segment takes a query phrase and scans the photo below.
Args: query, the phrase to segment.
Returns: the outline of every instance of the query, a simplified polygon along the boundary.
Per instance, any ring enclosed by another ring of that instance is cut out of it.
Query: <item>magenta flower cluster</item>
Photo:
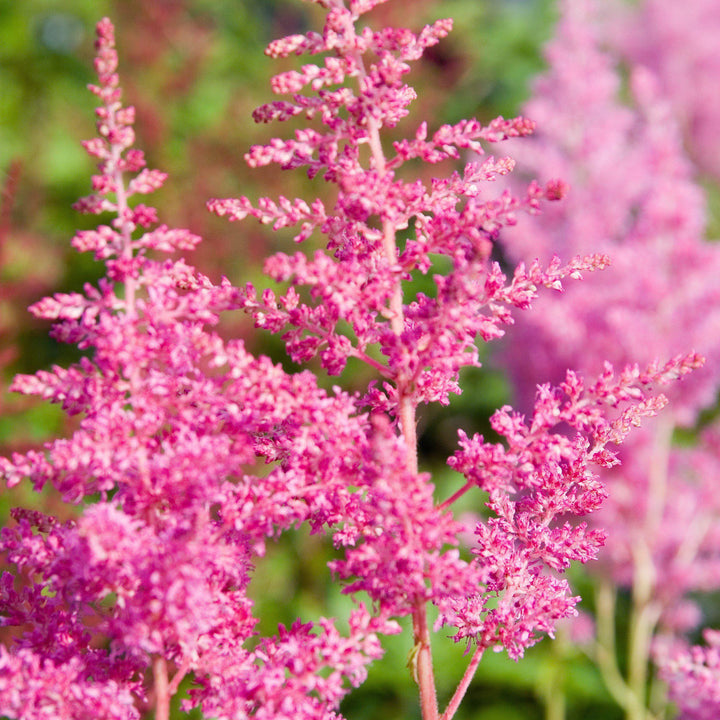
[[[605,535],[579,518],[598,509],[607,493],[597,471],[617,464],[615,447],[644,416],[654,415],[666,401],[653,389],[700,366],[702,359],[692,353],[615,371],[606,363],[592,380],[568,370],[556,385],[541,384],[526,418],[504,406],[491,419],[502,443],[460,433],[457,451],[448,460],[458,487],[441,493],[417,466],[417,409],[460,392],[460,369],[480,364],[477,342],[499,339],[519,312],[531,308],[543,286],[554,290],[608,264],[604,252],[520,263],[509,278],[491,256],[500,231],[564,195],[565,184],[554,178],[516,192],[488,193],[488,185],[513,169],[512,159],[485,156],[484,147],[532,133],[530,120],[463,121],[431,130],[425,121],[413,125],[408,138],[387,143],[387,129],[405,128],[414,91],[403,82],[411,63],[450,32],[452,21],[441,20],[419,31],[358,28],[358,20],[382,0],[316,0],[328,11],[323,31],[276,40],[266,51],[273,57],[307,54],[321,59],[275,77],[272,91],[285,97],[255,111],[258,123],[306,118],[309,126],[247,152],[248,164],[300,168],[336,186],[335,204],[284,198],[212,200],[209,209],[234,221],[251,216],[276,228],[297,227],[296,242],[322,237],[322,250],[274,254],[264,270],[284,291],[212,282],[175,255],[201,241],[192,233],[159,225],[156,211],[135,199],[162,186],[166,174],[148,168],[134,141],[132,108],[122,106],[112,24],[104,19],[97,27],[97,137],[84,147],[99,164],[91,195],[77,203],[79,211],[110,216],[109,223],[77,234],[72,244],[106,265],[100,284],[39,301],[33,314],[54,321],[53,336],[86,351],[79,364],[15,378],[12,389],[53,401],[80,419],[72,435],[0,462],[8,486],[29,481],[38,492],[48,483],[83,511],[67,523],[28,509],[16,509],[0,545],[14,571],[2,575],[0,614],[17,631],[14,644],[0,650],[0,712],[10,718],[138,718],[152,705],[161,720],[184,678],[191,680],[186,706],[216,718],[337,718],[340,699],[365,679],[368,664],[382,655],[381,636],[400,631],[399,618],[412,619],[411,662],[424,720],[440,718],[433,674],[428,605],[440,610],[435,626],[473,650],[467,671],[441,717],[451,719],[486,648],[503,648],[516,660],[560,619],[573,616],[578,599],[560,574],[573,562],[594,559]],[[271,637],[258,637],[249,586],[266,541],[303,524],[331,538],[339,554],[329,568],[344,593],[369,597],[369,607],[358,600],[344,635],[333,618],[300,619]],[[376,377],[362,393],[323,389],[309,369],[292,374],[213,330],[223,311],[249,312],[257,328],[281,334],[291,358],[299,364],[316,357],[328,375],[340,375],[350,357],[370,365]],[[470,492],[487,513],[476,525],[470,554],[459,546],[466,529],[453,514],[454,501]],[[461,160],[472,151],[474,159],[458,171],[427,181],[413,176],[412,166]],[[430,295],[414,291],[413,279],[435,271]],[[448,259],[449,272],[437,272],[437,256]]]
[[[708,47],[690,34],[701,27],[717,43],[718,4],[695,0],[683,7],[647,0],[622,12],[596,0],[563,0],[556,36],[545,49],[549,68],[536,81],[534,94],[524,110],[539,123],[534,142],[514,145],[513,152],[530,173],[561,175],[572,187],[566,200],[542,215],[526,218],[502,234],[506,252],[514,259],[601,250],[612,257],[612,267],[568,288],[564,297],[545,295],[537,300],[536,311],[521,317],[502,355],[522,403],[528,406],[536,383],[562,377],[567,366],[591,374],[607,362],[644,361],[694,347],[708,359],[706,366],[669,391],[670,411],[635,434],[621,450],[622,465],[603,475],[610,496],[593,523],[607,532],[607,544],[594,571],[601,587],[626,588],[631,595],[627,669],[615,654],[615,630],[607,630],[607,620],[599,617],[595,653],[609,689],[631,720],[659,710],[648,707],[651,657],[670,686],[670,696],[687,718],[719,716],[718,681],[711,678],[711,665],[703,677],[706,714],[696,714],[700,657],[712,658],[716,647],[683,652],[684,633],[695,630],[704,620],[697,594],[720,588],[720,508],[716,489],[720,455],[718,422],[703,428],[701,411],[714,406],[720,387],[720,253],[717,243],[706,241],[707,216],[705,194],[697,180],[698,168],[688,157],[686,145],[703,171],[712,170],[714,152],[708,122],[716,111],[713,98],[700,102],[704,87],[717,82],[717,63]],[[684,448],[673,445],[673,432],[682,427],[699,428]],[[512,343],[519,341],[534,352],[520,355]],[[631,68],[625,85],[623,67]]]

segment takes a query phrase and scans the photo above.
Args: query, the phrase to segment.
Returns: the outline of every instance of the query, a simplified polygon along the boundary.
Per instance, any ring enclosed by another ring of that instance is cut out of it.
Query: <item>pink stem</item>
[[[454,694],[440,720],[451,720],[459,707],[466,692],[472,680],[484,653],[485,648],[480,646],[476,650]]]
[[[153,666],[154,674],[154,687],[156,698],[155,720],[169,720],[170,710],[170,694],[168,680],[167,664],[165,658],[159,657],[154,660]]]
[[[416,659],[417,679],[420,697],[421,712],[423,720],[438,720],[438,709],[429,632],[427,621],[426,604],[422,601],[418,601],[413,616],[414,641],[418,649]]]
[[[416,658],[417,676],[422,716],[423,720],[438,720],[438,710],[429,631],[427,621],[427,610],[424,600],[418,600],[414,606],[413,617],[413,628],[415,645],[418,649]],[[407,450],[407,461],[408,471],[412,474],[418,473],[416,418],[416,407],[410,393],[411,378],[400,376],[395,379],[398,395],[398,412],[401,429]],[[368,141],[377,174],[382,175],[388,171],[377,121],[372,116],[367,115]],[[389,303],[391,328],[399,338],[405,330],[402,284],[398,275],[395,289]],[[389,219],[383,218],[383,245],[387,262],[391,268],[397,265],[396,225]],[[366,75],[362,58],[359,52],[356,59],[362,77]]]
[[[191,663],[186,659],[177,671],[168,687],[169,694],[172,696],[177,693],[180,684],[189,671]]]
[[[473,487],[473,482],[467,482],[466,484],[438,506],[438,510],[443,510],[450,506],[454,502],[460,497]]]

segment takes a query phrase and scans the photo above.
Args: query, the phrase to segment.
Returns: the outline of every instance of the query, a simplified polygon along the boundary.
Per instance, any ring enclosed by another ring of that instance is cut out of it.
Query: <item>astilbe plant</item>
[[[424,719],[438,718],[427,606],[439,608],[437,624],[472,649],[468,669],[441,717],[451,719],[486,648],[505,648],[514,659],[574,610],[577,599],[559,574],[574,560],[591,560],[604,538],[577,518],[597,509],[606,495],[596,470],[616,463],[612,449],[643,416],[654,414],[665,402],[651,387],[682,375],[701,362],[695,354],[614,373],[609,365],[590,383],[569,371],[557,386],[542,385],[528,419],[504,407],[491,420],[503,443],[460,434],[459,448],[449,460],[460,486],[445,499],[438,498],[430,476],[417,468],[416,412],[424,402],[447,403],[463,366],[480,365],[475,341],[500,338],[515,309],[529,308],[541,285],[559,289],[563,279],[606,265],[603,255],[519,266],[509,280],[490,256],[498,230],[562,193],[562,183],[532,184],[523,195],[484,199],[485,184],[513,168],[510,159],[483,158],[446,177],[428,181],[403,179],[415,160],[435,164],[533,130],[529,120],[464,121],[430,131],[424,121],[410,138],[384,147],[382,135],[406,116],[414,92],[402,82],[411,62],[448,33],[452,22],[443,19],[417,33],[398,29],[356,30],[355,23],[379,1],[322,0],[327,16],[323,32],[285,38],[268,46],[269,56],[326,53],[322,62],[277,75],[272,89],[289,97],[257,109],[258,122],[305,116],[316,125],[249,151],[248,163],[303,167],[337,186],[335,206],[300,200],[215,200],[210,209],[236,220],[251,215],[278,228],[300,225],[296,241],[319,232],[327,246],[313,255],[278,253],[266,261],[266,273],[289,288],[282,294],[213,283],[182,260],[156,258],[195,246],[198,236],[158,225],[155,210],[130,198],[159,188],[166,175],[145,168],[142,153],[133,148],[133,109],[121,106],[112,25],[107,19],[97,25],[98,137],[84,146],[100,164],[91,195],[77,203],[81,211],[112,216],[110,223],[76,235],[72,245],[106,264],[99,286],[40,300],[31,310],[55,322],[52,334],[86,352],[78,364],[15,378],[13,389],[46,398],[80,419],[72,436],[0,462],[8,486],[28,479],[39,492],[48,483],[81,512],[67,522],[27,509],[16,509],[0,545],[14,571],[3,574],[0,602],[4,625],[17,628],[15,642],[0,650],[0,712],[11,718],[138,718],[150,705],[163,720],[183,678],[190,679],[190,706],[216,718],[333,718],[348,688],[363,683],[368,663],[382,654],[380,635],[399,632],[398,618],[411,617],[414,637],[408,646]],[[258,637],[248,586],[266,541],[303,524],[331,538],[340,555],[329,568],[345,593],[359,596],[345,637],[331,619],[295,622],[272,637]],[[350,357],[374,367],[378,378],[363,393],[321,389],[309,370],[292,374],[212,331],[221,312],[238,309],[252,313],[257,327],[282,333],[291,357],[299,363],[318,356],[326,372],[339,375]],[[457,546],[465,528],[453,516],[453,502],[471,491],[487,506],[489,518],[478,522],[471,556],[464,557]],[[449,258],[450,272],[434,276],[434,296],[412,292],[412,278],[431,270],[438,255]]]
[[[603,24],[597,20],[605,8],[593,0],[567,0],[560,4],[561,17],[556,36],[546,50],[549,68],[538,80],[526,109],[541,125],[533,144],[517,148],[519,157],[534,173],[560,173],[573,188],[564,203],[503,233],[504,249],[514,259],[556,252],[583,252],[586,247],[600,248],[612,257],[612,268],[568,289],[566,298],[539,297],[536,312],[519,319],[514,339],[534,348],[531,358],[523,357],[509,343],[503,356],[519,394],[529,404],[532,384],[561,376],[568,365],[591,373],[608,360],[616,364],[671,354],[684,347],[696,347],[710,362],[669,394],[672,410],[634,435],[621,451],[622,466],[605,474],[610,497],[594,521],[608,533],[608,542],[594,571],[601,577],[598,584],[596,657],[610,690],[630,719],[647,716],[649,658],[658,635],[680,636],[698,625],[701,614],[692,594],[720,588],[720,509],[715,488],[719,458],[717,428],[707,428],[690,447],[674,447],[672,441],[676,427],[694,427],[703,408],[714,404],[719,386],[720,249],[704,239],[706,219],[704,197],[684,150],[681,131],[656,77],[646,67],[630,65],[624,102],[618,56],[603,46]],[[630,589],[628,659],[625,671],[615,653],[614,597],[618,588]]]
[[[638,3],[629,3],[614,7],[608,18],[608,42],[619,51],[627,61],[647,67],[656,75],[680,125],[687,148],[698,168],[712,177],[715,183],[720,177],[720,143],[717,129],[720,118],[720,99],[715,89],[720,68],[717,46],[720,35],[720,6],[713,0],[691,0],[682,4],[664,2],[660,0],[643,0]]]
[[[668,652],[662,661],[661,674],[669,689],[669,698],[676,703],[680,711],[680,717],[684,720],[714,720],[720,711],[720,634],[715,630],[705,630],[703,634],[706,645]]]
[[[536,349],[527,359],[509,343],[502,362],[509,368],[523,402],[529,406],[537,381],[561,379],[567,366],[598,373],[606,360],[619,364],[633,360],[644,362],[695,347],[708,357],[708,365],[671,391],[672,410],[678,422],[691,426],[701,409],[714,403],[719,379],[720,343],[716,330],[720,315],[720,291],[713,281],[720,269],[720,252],[704,239],[706,220],[704,193],[693,177],[693,167],[685,154],[679,129],[669,106],[660,93],[655,76],[642,66],[630,66],[628,87],[623,89],[618,57],[603,47],[602,5],[592,0],[563,1],[556,36],[545,49],[549,69],[535,81],[533,96],[524,108],[540,125],[532,140],[512,146],[525,172],[537,173],[541,177],[562,177],[571,188],[565,200],[503,232],[503,248],[512,261],[601,249],[611,257],[612,267],[568,288],[564,296],[546,293],[536,304],[538,312],[522,314],[515,332]],[[611,176],[622,177],[622,183],[609,182]]]

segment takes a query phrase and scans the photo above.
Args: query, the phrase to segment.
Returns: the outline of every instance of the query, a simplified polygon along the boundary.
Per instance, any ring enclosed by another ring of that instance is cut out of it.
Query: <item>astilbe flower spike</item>
[[[716,630],[705,630],[703,634],[706,644],[702,646],[694,646],[688,650],[679,650],[669,651],[662,661],[661,676],[668,685],[670,698],[678,707],[680,720],[714,720],[720,712],[720,633]]]
[[[601,592],[608,594],[612,586],[632,588],[631,633],[626,686],[613,694],[632,719],[646,708],[648,661],[654,632],[677,634],[697,626],[701,614],[690,594],[716,589],[720,583],[720,510],[716,489],[718,460],[717,427],[703,432],[692,447],[672,448],[674,427],[696,425],[701,409],[715,402],[719,386],[720,253],[716,244],[704,241],[706,217],[702,189],[693,179],[694,169],[684,152],[681,133],[656,77],[644,67],[629,67],[629,94],[622,102],[620,59],[605,47],[598,17],[606,6],[591,0],[561,2],[561,19],[556,36],[546,50],[549,68],[536,82],[535,92],[526,109],[541,125],[532,148],[517,147],[517,153],[533,171],[563,175],[573,187],[565,203],[504,232],[505,251],[516,259],[555,252],[578,253],[590,247],[606,251],[613,259],[610,269],[568,289],[565,297],[539,297],[536,313],[519,318],[515,333],[535,350],[529,357],[508,344],[502,359],[526,405],[537,382],[562,376],[568,365],[590,373],[608,359],[617,364],[671,354],[695,346],[709,360],[703,369],[669,390],[672,411],[631,438],[621,451],[622,466],[605,475],[610,497],[593,521],[609,534],[600,562],[594,566]],[[608,623],[598,619],[598,658],[608,657],[616,641]],[[609,687],[616,688],[622,671],[600,659]],[[608,183],[609,176],[623,177],[623,183]]]
[[[290,284],[283,295],[213,283],[182,260],[157,260],[149,254],[192,248],[200,238],[159,226],[153,209],[129,200],[160,186],[165,175],[145,169],[142,153],[132,148],[132,110],[121,106],[111,23],[98,24],[98,137],[85,147],[100,163],[92,194],[77,205],[82,211],[113,214],[111,224],[79,233],[72,243],[105,263],[106,278],[81,293],[56,295],[33,306],[36,315],[55,320],[53,335],[88,352],[76,365],[16,378],[14,389],[47,398],[80,417],[76,432],[35,451],[0,460],[0,471],[10,485],[29,479],[38,490],[50,482],[68,503],[86,505],[76,519],[64,521],[18,508],[0,543],[16,573],[3,574],[0,607],[5,625],[18,627],[16,644],[0,652],[0,712],[11,718],[138,718],[150,702],[162,720],[183,677],[190,677],[190,707],[216,718],[336,718],[343,694],[364,681],[367,663],[383,654],[378,635],[399,631],[396,618],[413,619],[412,664],[425,720],[438,719],[427,612],[429,602],[441,610],[437,625],[454,627],[455,639],[476,646],[471,662],[442,718],[451,719],[486,648],[506,648],[514,659],[573,611],[577,600],[557,572],[594,556],[603,536],[573,519],[596,509],[605,495],[594,470],[616,462],[612,449],[643,416],[655,414],[665,401],[652,388],[686,373],[701,362],[694,354],[642,370],[631,365],[616,375],[608,365],[594,384],[569,371],[559,386],[542,385],[529,420],[504,407],[492,419],[504,445],[460,434],[460,448],[449,461],[464,484],[445,501],[438,501],[429,475],[418,471],[415,431],[417,406],[459,392],[459,370],[479,363],[476,341],[499,338],[517,310],[531,307],[541,286],[560,289],[564,280],[607,265],[604,254],[520,265],[509,279],[491,257],[494,238],[522,212],[536,213],[544,200],[558,200],[565,188],[558,180],[488,200],[485,184],[512,170],[511,160],[486,158],[429,183],[404,179],[414,158],[435,164],[533,130],[528,120],[464,121],[429,132],[426,122],[387,151],[380,134],[404,120],[414,93],[403,81],[409,64],[449,32],[451,21],[441,20],[419,31],[356,29],[357,20],[379,2],[321,0],[328,14],[323,31],[272,42],[268,55],[325,54],[323,61],[275,77],[273,91],[291,96],[257,110],[257,121],[305,116],[317,125],[248,151],[248,163],[300,167],[338,186],[335,206],[286,199],[212,200],[210,208],[235,220],[251,215],[278,228],[300,225],[299,242],[318,232],[327,242],[314,255],[277,253],[265,263],[270,278]],[[330,567],[346,594],[367,593],[373,606],[356,605],[345,638],[330,619],[296,622],[271,637],[258,638],[249,585],[267,540],[302,524],[331,537],[340,555]],[[220,312],[240,308],[252,314],[258,327],[282,333],[292,359],[303,362],[317,355],[327,372],[339,375],[350,357],[367,362],[378,374],[365,393],[325,392],[309,370],[291,374],[212,332]],[[465,527],[453,517],[452,502],[472,490],[487,504],[491,518],[478,524],[472,558],[462,558],[458,546]],[[417,273],[430,273],[439,254],[450,259],[451,271],[434,276],[435,294],[405,297],[405,287]]]
[[[501,362],[509,367],[523,403],[531,404],[537,382],[561,380],[568,366],[596,374],[607,360],[619,365],[632,361],[648,362],[657,357],[669,357],[693,347],[708,358],[707,366],[670,391],[674,414],[680,423],[691,426],[700,410],[715,401],[720,363],[720,340],[716,331],[720,317],[720,287],[714,281],[720,271],[720,252],[704,239],[706,216],[703,191],[693,178],[693,169],[684,152],[679,129],[653,75],[641,66],[630,67],[630,105],[621,102],[621,79],[617,57],[603,48],[600,26],[601,4],[588,0],[561,2],[561,19],[554,39],[545,50],[550,69],[536,80],[533,95],[525,109],[540,123],[540,131],[527,143],[513,143],[513,151],[528,172],[563,177],[572,187],[567,198],[536,217],[527,217],[502,233],[503,248],[514,261],[600,251],[610,256],[612,267],[566,289],[565,295],[545,294],[536,301],[538,311],[520,316],[515,332],[536,349],[526,359],[510,345]],[[609,183],[608,176],[623,177],[622,184]]]
[[[415,422],[418,404],[434,401],[447,404],[451,392],[457,392],[460,367],[479,364],[476,340],[501,337],[515,310],[532,305],[541,285],[562,290],[562,280],[608,264],[603,254],[580,256],[563,265],[557,258],[518,266],[511,281],[489,257],[499,231],[515,223],[517,212],[537,213],[543,200],[560,200],[566,188],[562,182],[532,183],[523,194],[488,198],[487,183],[512,171],[513,161],[482,156],[485,145],[529,134],[535,125],[526,119],[496,120],[486,127],[471,119],[431,132],[424,121],[409,139],[393,141],[391,152],[383,146],[382,134],[403,120],[414,92],[402,82],[411,61],[450,30],[449,21],[439,21],[415,34],[406,30],[354,28],[362,13],[374,5],[330,1],[323,35],[293,36],[270,44],[269,56],[328,53],[321,62],[276,76],[272,90],[288,97],[257,109],[255,119],[260,122],[305,116],[316,121],[312,129],[295,130],[294,138],[253,147],[245,158],[252,167],[275,162],[285,169],[305,167],[310,177],[321,176],[338,187],[335,208],[283,198],[213,200],[208,207],[234,221],[250,216],[279,228],[299,224],[298,243],[318,232],[325,237],[325,251],[274,255],[266,261],[265,271],[274,281],[290,283],[283,297],[248,285],[239,302],[261,328],[282,333],[291,357],[300,363],[318,355],[328,373],[340,374],[350,356],[368,362],[384,380],[359,399],[359,408],[370,409],[375,430],[372,454],[362,462],[367,505],[358,499],[335,536],[337,545],[347,547],[346,558],[331,563],[338,576],[349,581],[345,592],[366,591],[383,613],[412,615],[415,639],[414,661],[424,718],[436,717],[436,707],[425,605],[430,600],[441,608],[439,624],[455,625],[457,638],[477,645],[470,671],[488,646],[504,646],[516,658],[559,618],[572,614],[576,600],[550,570],[564,570],[572,559],[588,560],[597,551],[602,535],[558,520],[596,510],[604,493],[590,470],[593,464],[612,465],[614,456],[604,446],[622,439],[628,426],[658,408],[638,391],[637,380],[659,380],[663,373],[656,368],[646,375],[629,369],[611,392],[607,375],[588,391],[574,374],[558,389],[544,388],[530,427],[506,410],[496,416],[497,430],[507,437],[509,448],[461,438],[463,449],[450,463],[467,477],[465,485],[446,502],[434,505],[432,488],[417,468]],[[478,546],[470,563],[442,547],[455,544],[459,526],[450,518],[450,502],[477,485],[490,494],[489,507],[497,517],[478,527]],[[459,157],[469,149],[481,155],[462,172],[428,181],[408,180],[406,162],[417,159],[433,164]],[[434,275],[435,295],[404,298],[403,286],[414,274],[431,272],[436,254],[450,258],[452,269],[445,275]],[[602,405],[638,404],[611,422],[603,420]],[[668,372],[686,371],[700,362],[694,355],[671,363]],[[451,718],[470,675],[469,671],[444,715]],[[557,429],[564,422],[578,433],[567,437]],[[496,610],[490,610],[490,597],[505,597]]]
[[[661,2],[663,0],[644,0],[638,4],[612,6],[607,21],[607,40],[627,61],[650,69],[656,76],[680,126],[685,144],[694,162],[702,172],[712,176],[715,182],[720,178],[720,145],[717,129],[720,118],[720,99],[715,91],[720,64],[716,50],[720,31],[720,6],[713,0],[691,0],[683,4]]]
[[[80,504],[100,495],[76,520],[61,522],[33,511],[15,510],[15,526],[3,529],[0,545],[17,574],[3,573],[0,603],[4,626],[22,628],[15,647],[3,649],[0,661],[0,713],[10,718],[138,718],[154,694],[157,718],[167,718],[169,698],[185,675],[192,672],[210,699],[207,706],[218,718],[259,713],[271,692],[277,708],[287,707],[302,696],[307,717],[327,717],[351,684],[361,683],[366,662],[380,653],[376,632],[395,632],[394,626],[358,608],[351,621],[351,638],[341,638],[330,620],[294,626],[251,650],[243,646],[256,632],[247,591],[252,557],[261,549],[264,538],[309,518],[320,494],[337,492],[322,482],[321,458],[339,453],[365,431],[351,398],[340,392],[328,397],[307,372],[291,377],[265,359],[250,357],[239,340],[225,343],[209,330],[237,293],[226,280],[216,287],[182,260],[154,260],[146,253],[192,248],[200,239],[186,231],[157,226],[153,208],[130,204],[130,196],[160,187],[165,174],[145,169],[141,151],[133,149],[132,109],[121,107],[112,24],[104,19],[98,26],[97,54],[98,138],[84,145],[100,163],[93,194],[77,203],[81,211],[113,213],[113,223],[78,233],[72,244],[104,261],[108,273],[97,288],[47,298],[33,306],[35,315],[55,320],[54,336],[91,352],[75,366],[15,378],[14,390],[44,397],[83,417],[71,437],[50,442],[44,450],[0,460],[0,469],[10,487],[28,477],[38,491],[50,482],[68,503]],[[246,473],[257,458],[271,460],[293,447],[296,468],[261,479]],[[297,647],[307,650],[307,658],[295,657],[297,683],[277,685]],[[337,430],[330,438],[310,420],[318,416]],[[327,666],[332,673],[321,682],[312,677]],[[154,692],[148,693],[145,675],[154,674]],[[233,686],[248,673],[254,682]]]

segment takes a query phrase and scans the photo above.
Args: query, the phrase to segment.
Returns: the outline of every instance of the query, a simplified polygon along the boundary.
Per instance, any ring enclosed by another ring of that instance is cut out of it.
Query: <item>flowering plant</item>
[[[507,253],[515,259],[554,252],[579,253],[590,247],[609,252],[612,268],[568,289],[566,298],[540,297],[535,312],[520,318],[514,336],[535,349],[531,358],[521,357],[509,343],[503,356],[520,395],[529,403],[530,389],[540,380],[561,377],[568,365],[590,374],[608,360],[616,364],[671,354],[684,347],[696,347],[709,362],[684,385],[670,389],[671,411],[636,434],[621,450],[622,466],[604,474],[610,497],[593,521],[609,535],[599,563],[595,565],[597,634],[591,652],[611,693],[629,720],[664,714],[668,699],[662,690],[651,691],[657,677],[669,680],[671,697],[688,717],[693,717],[699,690],[693,683],[705,652],[711,673],[714,647],[683,654],[675,645],[699,625],[702,615],[698,594],[717,590],[720,579],[720,509],[715,488],[718,464],[718,427],[702,427],[700,411],[713,405],[720,385],[718,324],[720,255],[717,244],[705,240],[707,219],[705,195],[684,147],[680,122],[685,116],[663,96],[663,80],[678,76],[661,72],[664,65],[680,62],[677,45],[657,40],[659,27],[670,27],[677,10],[648,0],[623,16],[626,27],[644,28],[635,38],[653,46],[656,63],[628,65],[628,88],[623,92],[619,56],[606,32],[617,25],[607,5],[591,0],[560,1],[560,22],[554,39],[545,50],[549,68],[536,82],[534,94],[526,109],[541,127],[529,151],[519,145],[512,149],[531,172],[561,174],[573,187],[567,201],[545,215],[527,219],[503,234]],[[713,28],[708,4],[697,0],[679,13],[689,19],[705,18],[704,29]],[[717,79],[712,65],[698,62],[692,88]],[[689,446],[674,447],[673,434],[677,427],[695,427]],[[630,597],[624,612],[615,614],[616,595],[626,588]],[[688,144],[710,142],[699,123]],[[616,639],[624,625],[628,627],[626,648],[618,653]],[[608,184],[612,172],[623,178],[622,184]],[[718,685],[707,681],[706,700]],[[719,707],[703,704],[710,717]],[[689,58],[704,50],[692,47]]]
[[[557,386],[541,385],[528,419],[503,406],[491,420],[502,443],[460,433],[459,448],[448,461],[460,485],[443,499],[417,461],[416,419],[419,407],[460,392],[459,370],[480,363],[476,341],[500,338],[516,310],[529,309],[541,286],[561,290],[563,281],[607,265],[604,254],[518,266],[510,279],[490,257],[496,236],[520,211],[533,213],[565,191],[559,180],[487,200],[485,184],[512,171],[513,161],[484,156],[484,145],[530,134],[534,125],[526,119],[466,120],[431,131],[423,121],[409,138],[384,146],[383,135],[404,120],[415,93],[402,81],[409,65],[449,32],[452,22],[443,19],[420,30],[355,28],[360,18],[382,0],[317,0],[328,11],[323,32],[292,36],[269,44],[270,57],[325,53],[322,62],[276,75],[272,90],[287,97],[257,109],[259,123],[304,116],[310,124],[289,138],[250,148],[249,164],[303,168],[337,187],[334,207],[294,198],[211,200],[210,210],[238,221],[250,215],[279,229],[298,226],[297,243],[320,233],[326,246],[313,255],[276,253],[264,265],[270,279],[287,285],[283,293],[210,281],[181,259],[157,258],[196,246],[197,235],[159,225],[156,210],[133,199],[161,187],[166,174],[145,168],[144,155],[133,147],[133,109],[121,105],[113,27],[106,18],[97,27],[98,137],[84,147],[100,163],[91,194],[76,205],[81,212],[112,215],[111,223],[76,234],[72,244],[105,264],[106,274],[96,287],[44,299],[31,308],[37,316],[54,320],[53,335],[87,352],[77,365],[16,377],[14,390],[44,397],[81,418],[71,436],[0,462],[8,486],[28,478],[38,492],[50,482],[68,503],[83,506],[76,518],[65,521],[31,510],[17,508],[0,544],[15,572],[3,573],[0,606],[4,625],[18,628],[13,645],[0,648],[0,712],[11,718],[137,718],[151,705],[163,720],[183,678],[191,680],[186,706],[218,718],[334,718],[349,687],[363,683],[368,663],[382,654],[381,635],[400,632],[399,618],[411,618],[410,663],[425,720],[452,718],[486,648],[504,648],[515,659],[574,610],[577,599],[559,572],[595,556],[604,534],[577,519],[599,508],[606,492],[596,472],[617,462],[612,449],[643,416],[655,414],[665,402],[651,388],[684,374],[702,362],[695,354],[614,372],[608,364],[594,382],[569,371]],[[329,567],[344,593],[358,597],[344,636],[332,618],[296,622],[271,637],[259,637],[248,588],[267,540],[301,524],[330,537],[339,554]],[[377,378],[361,393],[322,388],[310,370],[292,374],[214,332],[220,313],[240,309],[251,314],[258,328],[281,333],[291,359],[301,364],[315,357],[329,375],[341,375],[350,357],[373,367]],[[447,628],[472,651],[466,673],[440,714],[432,664],[429,604],[439,609],[434,629]],[[459,546],[466,529],[452,513],[455,501],[472,491],[486,510],[469,553]],[[416,160],[433,165],[458,159],[468,149],[481,156],[458,172],[426,182],[409,174]],[[412,281],[436,268],[442,255],[451,269],[434,275],[434,294],[415,292]]]

